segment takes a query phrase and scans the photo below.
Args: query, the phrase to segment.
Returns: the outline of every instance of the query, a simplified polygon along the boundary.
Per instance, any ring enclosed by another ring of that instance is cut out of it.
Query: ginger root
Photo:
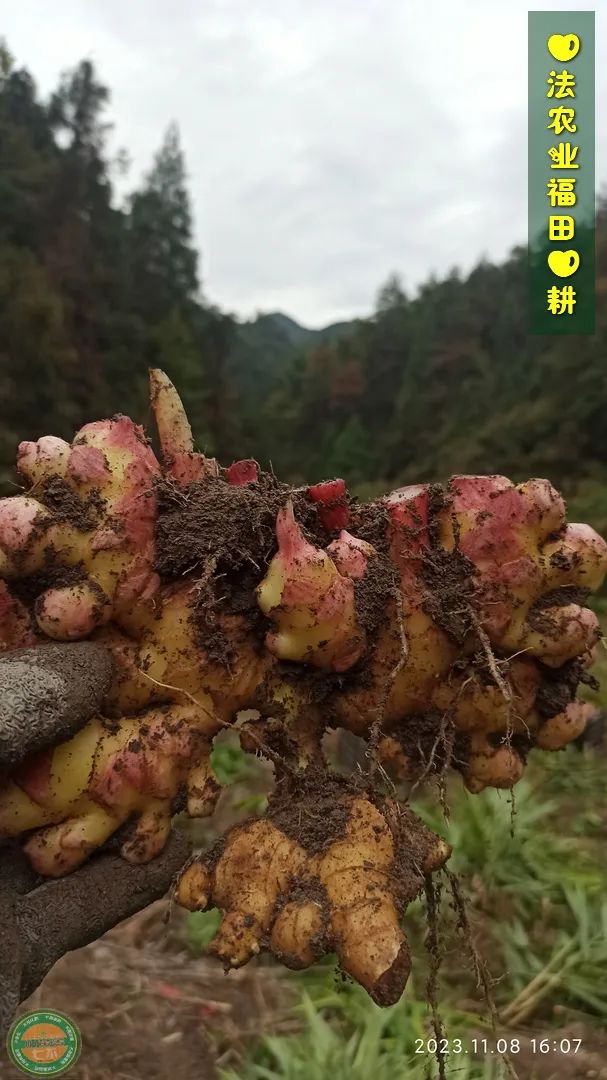
[[[456,476],[447,483],[405,487],[364,506],[350,499],[342,479],[292,489],[247,460],[226,468],[194,451],[188,418],[170,381],[156,370],[151,373],[151,396],[162,452],[159,462],[141,428],[123,416],[86,425],[70,444],[50,436],[20,445],[17,464],[28,490],[0,501],[0,649],[13,650],[57,640],[89,639],[103,643],[113,657],[113,677],[101,713],[73,738],[28,760],[0,778],[0,838],[22,836],[28,855],[41,874],[69,873],[123,824],[135,827],[121,849],[130,861],[150,860],[166,841],[174,808],[185,800],[191,816],[212,814],[219,788],[209,763],[214,736],[225,727],[238,728],[244,749],[268,755],[304,822],[322,797],[310,793],[319,776],[339,807],[344,829],[318,850],[298,838],[276,802],[267,818],[230,833],[219,862],[193,864],[180,885],[180,896],[198,905],[215,901],[227,914],[215,949],[229,964],[243,962],[262,942],[291,964],[305,964],[329,948],[378,1001],[404,980],[406,948],[397,919],[433,863],[410,813],[381,797],[381,768],[417,783],[449,768],[457,769],[471,793],[489,786],[511,788],[521,776],[531,750],[558,751],[582,732],[592,708],[574,698],[588,674],[601,629],[585,598],[601,586],[607,567],[607,545],[589,526],[566,523],[564,502],[546,479],[515,485],[503,477]],[[326,729],[344,727],[368,741],[370,766],[363,791],[337,791],[321,747]],[[369,941],[353,949],[364,921]],[[258,714],[242,723],[244,709]]]
[[[309,769],[292,781],[283,778],[264,818],[234,827],[215,849],[190,864],[181,875],[175,893],[178,903],[192,911],[219,907],[224,916],[210,950],[228,969],[243,965],[265,945],[283,964],[296,969],[308,967],[327,953],[336,952],[342,970],[358,981],[378,1004],[387,1005],[399,1000],[412,966],[406,937],[399,924],[408,903],[419,894],[426,875],[440,868],[451,852],[443,840],[428,831],[406,807]]]

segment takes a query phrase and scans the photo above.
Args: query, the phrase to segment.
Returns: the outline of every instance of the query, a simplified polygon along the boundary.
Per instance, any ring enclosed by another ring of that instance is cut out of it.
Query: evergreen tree
[[[186,182],[186,169],[177,126],[171,123],[142,188],[130,198],[128,224],[130,261],[131,303],[149,329],[151,350],[149,360],[165,369],[179,387],[199,444],[209,452],[230,456],[235,445],[234,416],[226,375],[227,358],[231,349],[233,320],[202,303],[198,274],[198,256],[194,246],[192,216]]]
[[[122,330],[121,310],[124,285],[124,225],[121,214],[112,207],[112,193],[106,150],[106,138],[111,126],[104,118],[110,98],[109,90],[99,80],[91,62],[87,60],[62,76],[57,90],[51,97],[47,112],[49,126],[61,151],[49,208],[50,214],[45,236],[42,240],[45,261],[53,284],[62,294],[71,341],[79,359],[79,379],[74,390],[82,423],[96,409],[111,410],[112,390],[117,377],[125,385],[118,369],[119,338],[115,324]],[[124,404],[125,409],[133,404],[130,394]]]
[[[325,469],[327,476],[339,476],[345,478],[349,484],[354,485],[366,481],[376,475],[376,464],[368,431],[364,427],[358,415],[351,415],[334,439],[327,458]]]
[[[426,282],[412,297],[393,274],[380,290],[372,318],[310,332],[279,312],[239,324],[201,298],[185,163],[176,126],[172,124],[141,187],[122,209],[114,205],[107,148],[109,92],[88,60],[65,74],[48,102],[41,101],[29,72],[17,66],[5,45],[0,47],[0,470],[8,478],[17,441],[51,432],[68,438],[85,421],[121,410],[143,421],[147,413],[146,381],[149,364],[163,365],[182,392],[199,446],[227,461],[250,454],[297,483],[332,473],[367,487],[443,478],[454,472],[504,472],[516,479],[545,474],[572,498],[575,513],[601,524],[607,517],[607,364],[607,198],[600,198],[597,221],[597,330],[593,338],[528,337],[526,326],[526,251],[519,246],[501,266],[482,260],[466,278],[457,271]]]
[[[197,267],[198,260],[192,237],[192,217],[186,183],[185,165],[177,125],[171,124],[142,189],[134,194],[131,199],[129,228],[132,271],[133,300],[143,317],[155,319],[166,316],[174,306],[196,298],[199,290]]]
[[[37,101],[35,84],[26,70],[15,68],[14,61],[6,46],[0,42],[0,243],[7,243],[36,250],[39,246],[49,214],[48,193],[53,184],[59,157],[43,106]]]

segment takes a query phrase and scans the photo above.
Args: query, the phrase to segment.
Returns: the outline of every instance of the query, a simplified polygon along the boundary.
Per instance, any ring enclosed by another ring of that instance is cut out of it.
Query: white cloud
[[[113,93],[114,144],[128,147],[133,164],[127,185],[133,186],[148,166],[169,121],[178,120],[186,152],[207,296],[224,307],[246,316],[256,309],[283,310],[312,325],[367,312],[388,272],[397,270],[411,289],[432,273],[445,273],[456,263],[467,271],[482,253],[498,260],[526,236],[526,75],[527,5],[518,0],[501,5],[474,0],[456,6],[446,0],[259,0],[254,6],[243,0],[174,0],[170,6],[163,0],[59,0],[51,6],[25,0],[5,12],[4,33],[19,62],[28,67],[45,93],[53,87],[60,71],[88,55]],[[607,98],[607,51],[603,12],[597,13],[597,179],[607,180],[606,117],[599,104]],[[585,2],[550,2],[539,7],[586,8]]]

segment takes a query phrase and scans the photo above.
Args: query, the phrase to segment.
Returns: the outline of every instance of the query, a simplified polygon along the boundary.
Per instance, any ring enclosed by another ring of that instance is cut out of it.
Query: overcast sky
[[[467,271],[481,255],[498,260],[526,236],[527,3],[515,0],[259,0],[21,0],[4,8],[2,32],[19,63],[27,66],[45,95],[55,84],[61,71],[87,56],[112,90],[113,144],[128,148],[132,163],[126,186],[134,186],[145,172],[170,120],[178,121],[187,160],[205,292],[209,299],[245,318],[260,310],[281,310],[311,326],[370,312],[379,286],[396,270],[411,291],[431,273],[443,274],[456,264]],[[603,0],[597,15],[597,181],[607,181],[607,3]],[[588,3],[549,1],[535,9],[589,9]]]

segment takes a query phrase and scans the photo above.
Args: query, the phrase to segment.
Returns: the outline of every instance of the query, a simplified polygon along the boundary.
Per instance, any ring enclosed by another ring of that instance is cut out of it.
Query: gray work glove
[[[174,832],[161,855],[147,865],[134,866],[109,851],[97,853],[83,867],[62,879],[45,880],[33,871],[17,842],[10,841],[0,848],[0,1035],[6,1033],[18,1004],[36,988],[59,957],[94,940],[126,918],[165,894],[177,872],[191,853],[187,840]],[[102,646],[89,642],[47,644],[0,655],[0,778],[30,754],[69,738],[98,712],[111,680],[111,658]]]

